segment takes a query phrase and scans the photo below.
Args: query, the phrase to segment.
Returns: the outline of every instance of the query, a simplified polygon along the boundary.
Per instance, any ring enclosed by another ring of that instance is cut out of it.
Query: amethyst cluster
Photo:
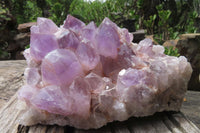
[[[87,129],[92,128],[98,128],[113,120],[123,121],[132,116],[147,116],[165,110],[171,110],[178,111],[181,106],[183,98],[187,88],[187,84],[192,72],[191,67],[184,56],[176,57],[168,56],[164,54],[164,48],[159,45],[154,45],[150,39],[145,39],[138,44],[132,43],[133,35],[126,29],[120,28],[106,17],[98,28],[93,21],[87,25],[73,16],[68,15],[62,26],[58,27],[48,18],[37,18],[37,25],[31,27],[31,35],[30,48],[25,50],[24,55],[28,65],[24,73],[26,81],[25,85],[19,90],[18,95],[19,99],[26,102],[27,107],[21,119],[21,123],[25,125],[31,125],[39,123],[46,124],[70,125],[79,128]]]

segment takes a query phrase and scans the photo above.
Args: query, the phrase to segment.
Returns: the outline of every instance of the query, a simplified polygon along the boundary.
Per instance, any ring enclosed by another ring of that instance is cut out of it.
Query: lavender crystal
[[[26,102],[27,108],[22,118],[21,123],[25,125],[31,125],[39,123],[46,124],[70,125],[79,128],[87,129],[92,128],[98,128],[106,124],[115,120],[122,121],[127,119],[132,116],[144,116],[151,115],[157,112],[168,110],[178,111],[180,109],[184,95],[187,89],[187,83],[190,78],[192,70],[190,65],[184,56],[176,57],[168,56],[164,54],[164,48],[159,45],[154,45],[150,39],[145,39],[138,44],[132,43],[133,35],[126,30],[119,27],[106,17],[98,28],[93,21],[87,25],[75,17],[68,15],[63,26],[57,27],[51,20],[44,18],[37,18],[37,26],[31,27],[31,34],[30,49],[26,49],[24,53],[28,66],[25,71],[26,84],[19,90],[18,95],[19,99]]]

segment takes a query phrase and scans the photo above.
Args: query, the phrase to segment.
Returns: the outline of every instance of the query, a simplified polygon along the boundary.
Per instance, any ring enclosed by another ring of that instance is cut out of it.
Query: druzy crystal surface
[[[187,84],[192,72],[191,67],[184,56],[176,57],[168,56],[164,54],[164,48],[159,45],[154,45],[150,39],[146,39],[137,44],[132,43],[133,35],[129,33],[127,29],[120,28],[106,17],[98,28],[93,21],[87,25],[75,17],[68,15],[62,26],[58,27],[50,20],[46,18],[38,18],[36,26],[31,27],[31,35],[30,48],[25,50],[24,54],[28,65],[25,71],[26,84],[19,90],[18,95],[19,99],[26,102],[27,107],[22,119],[21,123],[25,125],[31,125],[39,123],[47,124],[69,125],[78,128],[88,129],[91,128],[98,128],[112,121],[123,121],[132,116],[137,117],[151,115],[157,112],[168,110],[178,111],[181,106],[183,98],[187,88]]]

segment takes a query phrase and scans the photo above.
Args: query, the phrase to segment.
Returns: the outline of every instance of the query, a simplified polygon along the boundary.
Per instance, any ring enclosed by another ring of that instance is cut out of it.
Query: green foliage
[[[169,29],[168,27],[169,34],[169,38],[172,39],[178,39],[178,37],[180,33],[178,31],[174,31],[176,30],[172,27],[170,27]]]
[[[154,23],[157,16],[155,13],[154,15],[149,17],[149,20],[144,20],[144,22],[143,22],[147,29],[147,33],[149,34],[153,34],[154,33],[153,28],[154,30],[153,26],[154,28]]]
[[[179,57],[181,55],[178,53],[178,49],[172,46],[168,47],[170,48],[165,47],[165,49],[164,53],[167,55]]]
[[[185,27],[185,32],[188,33],[196,33],[197,32],[197,28],[194,26],[195,20],[198,16],[198,13],[195,11],[191,12],[189,14],[189,19],[186,21],[187,25]]]
[[[37,6],[35,1],[26,1],[25,3],[24,10],[25,8],[24,16],[25,14],[25,18],[27,22],[32,21],[36,21],[37,17],[41,17],[42,15],[41,14],[42,12],[41,11]]]
[[[8,59],[9,58],[9,54],[5,49],[7,48],[8,44],[7,42],[3,42],[3,40],[1,40],[0,43],[1,44],[0,47],[0,60],[3,59]]]
[[[8,23],[6,22],[12,19],[9,17],[9,12],[8,8],[5,7],[4,3],[0,3],[0,30],[3,30],[4,29],[6,24]]]
[[[5,51],[4,52],[1,48],[0,51],[0,60],[3,59],[8,59],[9,57],[9,53]]]
[[[198,15],[199,17],[200,13],[200,1],[198,0],[193,0],[193,4],[194,10]]]
[[[25,49],[26,49],[30,48],[30,44],[28,45],[26,45]]]
[[[37,16],[38,17],[41,17],[42,16],[42,12],[38,6],[37,5],[36,1],[32,0],[26,0],[28,1],[20,0],[11,0],[11,5],[12,5],[11,9],[11,13],[16,17],[17,21],[18,24],[28,22],[36,21]]]
[[[171,11],[169,10],[163,10],[163,4],[159,4],[161,5],[156,6],[156,8],[158,12],[159,21],[158,22],[158,28],[157,26],[158,30],[158,33],[161,34],[162,34],[162,38],[163,40],[167,40],[170,39],[169,36],[169,29],[168,31],[169,27],[170,20],[169,18],[171,14]]]
[[[9,21],[11,20],[9,12],[9,10],[6,6],[5,8],[5,4],[2,2],[0,2],[0,37],[1,35],[0,40],[0,59],[3,59],[8,58],[9,55],[8,54],[5,50],[5,49],[7,46],[8,45],[6,41],[2,36],[4,33],[5,28],[6,30],[6,26],[8,22]]]
[[[156,42],[159,42],[157,43],[161,45],[166,41],[162,39],[164,38],[163,37],[162,34],[154,34],[154,38]]]
[[[46,0],[47,5],[49,8],[50,17],[49,18],[51,19],[58,25],[62,24],[64,20],[65,20],[68,13],[69,13],[69,9],[71,4],[73,1],[74,0]]]
[[[188,33],[196,33],[198,29],[194,26],[197,25],[197,18],[200,17],[200,0],[193,0],[192,2],[184,0],[179,1],[177,0],[159,0],[155,2],[155,0],[106,0],[104,3],[100,0],[96,0],[93,2],[87,2],[84,0],[9,0],[4,2],[0,2],[0,30],[4,33],[3,31],[6,26],[9,27],[7,23],[9,21],[16,18],[18,24],[32,21],[36,21],[36,17],[47,17],[51,19],[58,25],[62,24],[68,14],[70,14],[82,20],[87,24],[91,21],[94,21],[98,26],[106,16],[109,18],[119,26],[128,28],[132,29],[133,24],[136,29],[142,28],[146,28],[148,34],[153,34],[156,41],[161,44],[165,41],[171,39],[178,39],[179,34]],[[0,43],[3,44],[0,48],[0,56],[3,55],[8,56],[5,52],[5,45],[9,42],[0,38]],[[165,52],[169,54],[176,55],[176,50],[169,48]]]
[[[164,7],[163,4],[160,4],[156,6],[157,11],[158,15],[158,16],[155,14],[150,16],[148,20],[144,20],[144,24],[147,29],[147,34],[155,34],[156,31],[155,39],[159,42],[161,43],[166,40],[170,39],[170,37],[176,38],[177,33],[179,32],[176,32],[176,34],[173,34],[174,32],[172,28],[170,28],[169,24],[171,20],[170,21],[170,16],[172,12],[169,10],[164,10],[163,7]],[[157,17],[158,23],[157,21],[157,25],[155,25],[155,21]]]
[[[136,10],[133,9],[134,0],[125,0],[127,1],[121,0],[107,0],[106,2],[102,2],[99,0],[97,0],[93,2],[86,2],[83,0],[74,0],[71,5],[70,8],[70,13],[75,16],[79,18],[83,21],[87,23],[91,21],[95,21],[95,22],[98,26],[106,16],[107,17],[109,18],[120,26],[123,26],[123,21],[126,20],[138,20],[140,16],[136,15]]]
[[[163,40],[176,38],[178,34],[185,33],[194,33],[198,30],[194,26],[194,20],[200,13],[200,4],[199,0],[193,0],[192,4],[186,1],[176,1],[177,6],[179,14],[183,13],[182,12],[181,8],[186,5],[193,5],[195,10],[190,11],[186,16],[182,15],[183,16],[180,20],[175,23],[174,19],[180,19],[178,18],[172,18],[172,14],[173,10],[171,10],[169,4],[167,7],[167,1],[160,0],[160,2],[166,2],[155,6],[157,14],[149,14],[146,20],[144,20],[144,15],[149,13],[144,10],[149,6],[149,9],[151,5],[146,5],[146,3],[150,3],[143,0],[107,0],[105,3],[100,0],[96,0],[93,2],[87,2],[83,0],[36,0],[38,1],[32,0],[11,0],[11,11],[17,19],[17,23],[22,23],[30,21],[35,21],[37,17],[42,17],[40,16],[48,17],[54,21],[58,25],[62,24],[68,14],[71,14],[79,18],[83,21],[87,23],[91,21],[95,21],[99,25],[105,17],[109,17],[109,18],[123,28],[125,26],[123,22],[126,20],[135,20],[135,25],[136,29],[147,27],[147,34],[162,34],[162,38]],[[153,0],[151,0],[153,4]]]
[[[157,21],[157,23],[152,26],[152,20],[154,19],[150,18],[149,20],[144,20],[144,24],[147,29],[147,33],[150,34],[154,34],[156,40],[161,43],[167,40],[173,39],[177,39],[179,35],[179,34],[188,33],[195,33],[197,32],[197,28],[195,26],[195,22],[199,14],[198,14],[197,10],[198,10],[200,6],[200,2],[195,0],[193,0],[197,2],[195,12],[191,6],[191,4],[183,0],[181,4],[179,1],[176,1],[177,6],[179,14],[176,16],[180,18],[173,18],[172,15],[173,10],[169,10],[169,7],[166,6],[166,2],[164,6],[164,4],[160,4],[156,6],[157,14],[158,15],[155,21]],[[186,11],[185,7],[189,7],[188,8]],[[150,17],[153,16],[152,14]]]
[[[144,4],[144,0],[137,0],[136,3],[138,9],[141,9],[142,8]]]
[[[86,2],[83,0],[74,0],[71,5],[70,9],[70,13],[74,16],[78,17],[79,18],[83,21],[87,23],[91,22],[89,21],[94,21],[98,26],[102,20],[103,20],[105,16],[109,17],[111,16],[109,12],[109,8],[112,9],[113,9],[114,3],[112,7],[112,5],[107,5],[99,1],[90,2]]]
[[[38,1],[32,0],[25,0],[27,1],[21,0],[11,0],[10,3],[10,9],[12,14],[16,17],[17,21],[18,24],[27,22],[36,21],[37,17],[48,17],[54,21],[57,25],[61,24],[64,20],[69,12],[68,11],[70,7],[70,5],[73,0],[36,0]]]
[[[156,6],[157,12],[158,10],[158,15],[160,20],[158,24],[160,25],[158,26],[166,26],[169,22],[169,18],[171,14],[171,11],[169,10],[163,10],[163,4],[159,4],[161,5]]]
[[[11,19],[7,17],[8,12],[9,12],[8,8],[4,7],[4,5],[0,4],[0,18],[3,19],[7,20],[7,21]],[[1,22],[0,22],[1,25],[3,23]]]

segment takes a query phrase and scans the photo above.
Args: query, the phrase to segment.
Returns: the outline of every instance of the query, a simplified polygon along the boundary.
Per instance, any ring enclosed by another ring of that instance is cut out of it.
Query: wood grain
[[[24,84],[23,77],[24,70],[26,66],[26,64],[25,60],[18,60],[16,61],[0,61],[0,108],[13,96],[20,87]]]
[[[194,123],[195,123],[195,124],[199,129],[200,127],[200,92],[196,91],[187,91],[185,98],[186,98],[186,101],[184,101],[181,109],[181,113],[182,111],[186,117]]]

